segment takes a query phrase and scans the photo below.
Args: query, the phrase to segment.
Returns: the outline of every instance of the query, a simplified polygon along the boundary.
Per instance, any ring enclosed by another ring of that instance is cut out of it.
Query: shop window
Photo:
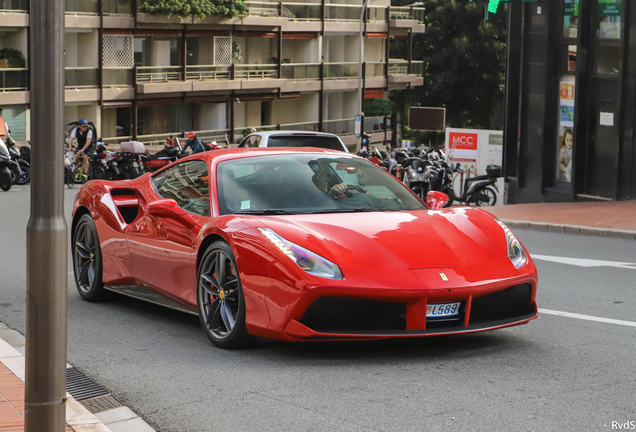
[[[621,13],[622,3],[618,0],[598,0],[598,15],[597,38],[602,39],[619,39],[621,31]]]
[[[574,142],[574,117],[576,79],[574,75],[561,75],[560,86],[560,103],[557,154],[556,169],[556,179],[563,181],[570,182],[572,173],[572,157]]]
[[[579,0],[564,0],[564,10],[563,33],[563,37],[568,38],[577,38],[578,36],[579,3]]]
[[[598,74],[618,74],[619,70],[619,46],[596,46],[594,49],[594,71]]]

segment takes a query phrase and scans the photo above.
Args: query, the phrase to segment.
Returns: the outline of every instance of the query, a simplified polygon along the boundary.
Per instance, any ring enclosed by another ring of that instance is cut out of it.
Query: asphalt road
[[[197,318],[120,296],[102,304],[82,302],[69,275],[68,360],[160,431],[547,431],[612,431],[612,422],[636,421],[636,327],[543,313],[528,325],[468,336],[454,336],[402,341],[296,344],[267,341],[248,351],[227,351],[214,348],[200,328]],[[537,261],[540,283],[537,299],[540,308],[636,323],[636,266],[609,264],[591,267],[553,262],[555,256],[636,264],[636,241],[520,231],[516,232],[532,254],[545,256]],[[9,192],[0,192],[0,321],[23,333],[25,321],[25,240],[29,209],[29,187],[15,187]],[[75,191],[66,190],[68,220]]]

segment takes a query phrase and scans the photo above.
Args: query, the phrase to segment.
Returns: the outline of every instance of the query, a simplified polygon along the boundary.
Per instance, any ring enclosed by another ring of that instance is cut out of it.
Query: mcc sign
[[[477,150],[478,134],[474,133],[458,132],[449,132],[449,148],[459,150]]]

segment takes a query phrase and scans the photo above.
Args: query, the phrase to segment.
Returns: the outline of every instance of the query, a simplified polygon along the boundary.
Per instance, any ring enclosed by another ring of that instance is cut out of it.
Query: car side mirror
[[[432,210],[438,210],[444,207],[448,203],[449,199],[448,195],[444,193],[437,191],[428,191],[426,198],[426,202]]]
[[[178,221],[190,229],[196,225],[194,220],[180,207],[178,205],[174,199],[162,199],[151,203],[147,205],[147,210],[150,215],[157,217],[170,218]]]

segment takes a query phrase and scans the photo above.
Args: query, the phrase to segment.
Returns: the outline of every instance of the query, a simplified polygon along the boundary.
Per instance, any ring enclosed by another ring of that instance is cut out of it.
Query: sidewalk
[[[588,235],[636,240],[636,201],[623,201],[619,202],[591,202],[516,204],[483,208],[508,224],[511,228],[528,229],[559,233]]]
[[[25,359],[20,350],[24,352],[24,336],[0,323],[0,432],[24,432],[24,407],[25,387],[24,383],[25,365]],[[99,403],[90,403],[91,399],[79,401],[67,392],[66,413],[66,427],[65,432],[155,432],[152,428],[127,407],[119,405],[115,408],[110,407],[89,411],[88,407],[99,405]],[[78,372],[74,369],[68,368],[67,372],[72,370]]]

